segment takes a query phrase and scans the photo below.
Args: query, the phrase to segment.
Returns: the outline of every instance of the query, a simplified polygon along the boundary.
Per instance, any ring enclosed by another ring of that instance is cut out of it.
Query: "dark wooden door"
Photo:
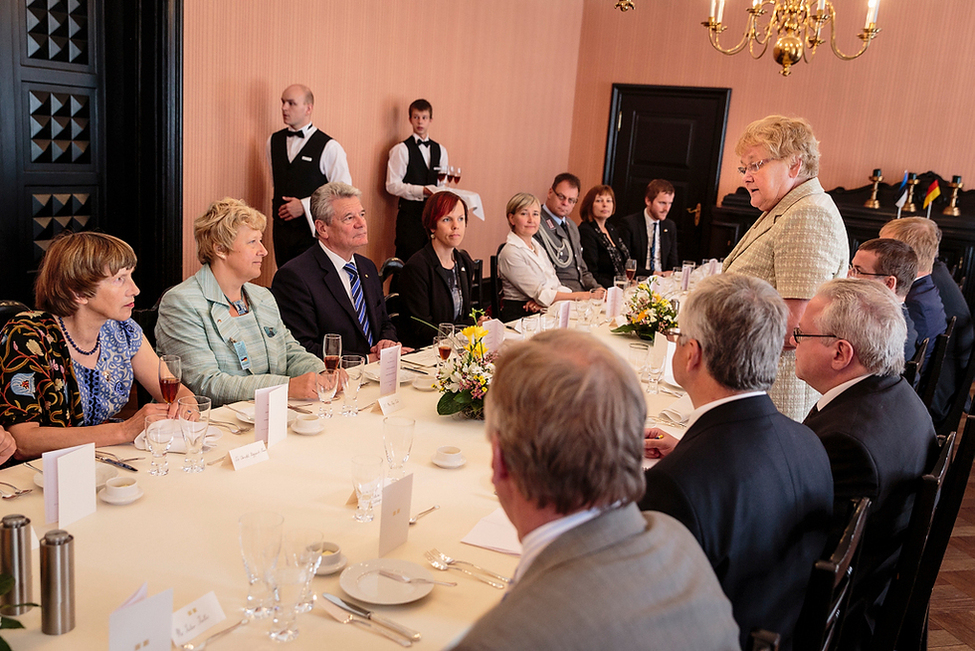
[[[659,178],[669,180],[675,187],[674,203],[668,216],[677,226],[680,258],[699,261],[707,254],[711,208],[716,203],[720,168],[731,89],[614,84],[603,183],[612,186],[617,197],[617,215],[626,215],[643,209],[645,188],[652,179]]]

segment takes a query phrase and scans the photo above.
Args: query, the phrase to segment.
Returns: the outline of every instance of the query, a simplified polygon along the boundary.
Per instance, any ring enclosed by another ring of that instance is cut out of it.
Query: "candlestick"
[[[949,205],[941,211],[944,215],[959,216],[961,214],[960,210],[957,206],[957,199],[959,191],[962,189],[963,185],[961,176],[955,175],[949,185],[952,189],[952,195]]]
[[[870,199],[863,203],[865,207],[873,209],[879,209],[880,203],[877,199],[879,184],[883,179],[882,173],[881,169],[875,169],[869,178],[873,182],[873,186]]]
[[[907,200],[903,208],[904,211],[909,212],[916,212],[916,206],[913,200],[915,186],[918,184],[918,181],[916,173],[910,173],[907,183],[908,189],[908,193]]]

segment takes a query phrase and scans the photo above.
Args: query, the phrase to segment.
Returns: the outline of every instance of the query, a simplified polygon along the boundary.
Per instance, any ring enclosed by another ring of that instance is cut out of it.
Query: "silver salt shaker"
[[[48,532],[40,542],[41,603],[42,609],[42,633],[50,635],[59,635],[71,631],[75,626],[74,556],[73,537],[64,530],[53,530]]]
[[[11,576],[14,580],[14,588],[0,597],[0,613],[9,616],[19,616],[30,610],[31,606],[13,606],[32,602],[32,569],[29,518],[18,514],[9,514],[0,519],[0,573]]]

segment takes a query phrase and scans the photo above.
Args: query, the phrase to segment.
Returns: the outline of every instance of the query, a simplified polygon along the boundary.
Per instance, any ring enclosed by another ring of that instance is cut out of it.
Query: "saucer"
[[[324,423],[319,427],[308,429],[300,428],[296,427],[297,421],[295,421],[291,426],[292,431],[297,434],[305,436],[313,436],[322,433],[325,429]]]
[[[340,553],[340,558],[338,562],[327,566],[323,564],[320,565],[316,572],[317,576],[325,576],[334,574],[344,568],[348,564],[348,559]]]
[[[435,454],[432,458],[432,462],[436,465],[442,468],[449,469],[459,468],[466,463],[466,459],[462,454],[454,461],[441,459]]]
[[[137,493],[131,497],[121,498],[114,498],[108,497],[104,488],[98,492],[98,497],[104,502],[114,505],[127,505],[141,498],[144,494],[143,488],[139,487]]]
[[[412,383],[413,388],[420,391],[429,392],[436,390],[435,383],[435,378],[427,377],[419,377],[414,379]]]

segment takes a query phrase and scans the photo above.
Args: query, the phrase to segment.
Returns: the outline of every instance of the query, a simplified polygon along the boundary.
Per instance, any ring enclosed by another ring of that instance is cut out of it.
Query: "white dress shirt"
[[[604,507],[596,507],[586,510],[580,511],[542,525],[525,535],[522,541],[522,552],[512,580],[512,585],[516,584],[525,573],[531,564],[544,549],[560,536],[594,518],[604,511]]]
[[[651,215],[648,208],[645,208],[644,213],[647,232],[648,249],[646,253],[646,268],[653,273],[658,273],[664,271],[661,267],[661,251],[659,235],[660,230],[658,225],[659,221],[654,219]],[[651,260],[650,250],[654,251],[653,260]]]
[[[409,156],[409,151],[405,143],[401,142],[390,148],[385,189],[391,194],[408,200],[421,201],[425,200],[424,187],[431,187],[431,191],[435,186],[428,186],[403,183],[407,171]],[[443,145],[438,143],[441,151],[440,162],[441,169],[449,165],[447,151]],[[430,146],[420,146],[419,148],[427,167],[430,168]],[[422,139],[414,135],[410,136],[418,142]]]
[[[830,402],[841,394],[846,390],[861,381],[871,376],[873,374],[865,374],[838,385],[829,390],[817,401],[816,406],[820,411],[826,407]]]
[[[328,142],[323,149],[319,163],[320,170],[330,182],[337,181],[352,184],[346,153],[343,148],[333,137]],[[307,142],[309,137],[317,130],[313,124],[309,124],[301,129],[304,133],[304,137],[291,136],[287,137],[288,159],[291,163]],[[299,197],[303,207],[305,216],[314,237],[316,233],[310,207],[310,197]],[[266,156],[269,169],[273,170],[271,162],[271,137],[269,136],[266,145]]]
[[[533,300],[544,307],[550,306],[558,292],[572,292],[569,288],[561,285],[551,262],[542,244],[533,239],[534,252],[517,234],[509,232],[506,243],[499,256],[499,273],[502,278],[504,299],[523,301]]]
[[[320,239],[318,243],[326,254],[335,267],[336,271],[349,298],[354,307],[354,301],[352,297],[352,291],[350,278],[344,267],[347,263],[354,260],[354,254],[352,259],[346,260],[324,245]]]
[[[705,404],[695,409],[690,415],[687,421],[685,431],[689,430],[692,425],[705,413],[719,406],[733,401],[762,395],[766,395],[767,391],[753,391],[734,395],[719,399]]]

